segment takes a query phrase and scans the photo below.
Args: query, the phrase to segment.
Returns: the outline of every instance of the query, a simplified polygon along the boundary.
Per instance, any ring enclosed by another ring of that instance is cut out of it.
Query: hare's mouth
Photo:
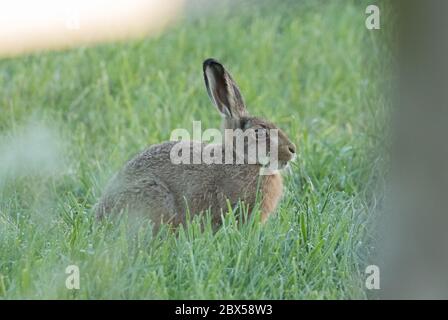
[[[290,160],[284,161],[279,161],[279,170],[282,170],[287,169],[289,173],[292,170],[290,170],[291,168],[290,163],[295,161],[297,158],[296,154],[294,153]]]
[[[284,169],[284,168],[288,167],[288,162],[284,161],[279,161],[279,166],[278,166],[280,170]]]
[[[287,171],[288,173],[292,173],[292,169],[290,164],[293,162],[296,162],[297,158],[297,156],[295,153],[291,158],[291,159],[284,161],[286,160],[279,160],[278,165],[278,169],[281,170]]]
[[[285,169],[289,167],[289,161],[278,161],[276,166],[274,165],[273,167],[272,163],[268,161],[269,162],[262,163],[262,167],[268,169],[266,168],[270,168],[275,167],[276,170],[281,170]]]
[[[278,159],[274,162],[271,161],[271,155],[269,154],[265,157],[260,157],[259,160],[259,164],[260,164],[262,168],[266,169],[275,170],[288,170],[289,173],[290,171],[290,162],[295,160],[296,159],[296,155],[295,154],[289,159]]]
[[[278,161],[276,164],[276,166],[272,166],[271,163],[269,163],[262,165],[260,170],[260,174],[265,175],[269,175],[278,174],[280,170],[281,171],[285,171],[285,170],[289,173],[291,173],[291,169],[290,169],[288,161]]]
[[[286,170],[290,168],[289,163],[289,161],[279,161],[279,165],[278,166],[279,170]]]

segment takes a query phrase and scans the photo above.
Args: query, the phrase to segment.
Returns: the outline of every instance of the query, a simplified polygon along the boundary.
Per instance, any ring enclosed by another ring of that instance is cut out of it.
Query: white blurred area
[[[63,167],[62,145],[55,130],[50,129],[46,125],[36,122],[23,127],[8,135],[4,135],[0,136],[0,188],[11,179],[13,180],[29,175],[52,176],[58,174]]]
[[[184,6],[184,0],[54,0],[0,0],[0,57],[9,56],[41,50],[50,49],[59,49],[101,42],[115,41],[135,37],[139,37],[157,34],[177,19],[180,15]]]

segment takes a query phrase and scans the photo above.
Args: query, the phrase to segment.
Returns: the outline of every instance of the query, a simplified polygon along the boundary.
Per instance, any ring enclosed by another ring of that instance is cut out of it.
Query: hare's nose
[[[296,148],[294,144],[291,144],[288,148],[290,152],[290,153],[295,154],[296,152]]]

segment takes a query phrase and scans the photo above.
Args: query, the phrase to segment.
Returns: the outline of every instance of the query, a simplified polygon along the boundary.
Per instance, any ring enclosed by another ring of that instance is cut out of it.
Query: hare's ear
[[[208,59],[203,62],[203,69],[205,84],[210,98],[222,115],[231,118],[239,119],[241,117],[247,115],[245,104],[242,96],[238,87],[231,76],[219,62],[213,59]]]

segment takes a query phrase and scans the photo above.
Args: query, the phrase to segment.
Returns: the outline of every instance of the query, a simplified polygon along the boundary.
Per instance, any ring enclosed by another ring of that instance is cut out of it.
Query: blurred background
[[[385,270],[388,259],[379,254],[381,216],[386,212],[385,187],[389,172],[393,92],[397,88],[393,62],[397,29],[395,11],[386,1],[266,1],[162,1],[70,2],[48,0],[35,4],[25,0],[14,4],[1,1],[0,28],[0,117],[0,298],[115,298],[304,299],[377,298],[379,292],[366,289],[366,266],[374,264]],[[157,236],[144,229],[138,237],[130,237],[122,226],[102,225],[95,222],[90,211],[108,180],[127,160],[147,146],[169,139],[171,131],[176,128],[192,129],[192,120],[202,121],[202,129],[220,127],[220,117],[208,99],[202,79],[202,61],[210,56],[219,59],[230,71],[239,85],[251,113],[270,119],[286,131],[298,148],[298,159],[285,179],[284,197],[276,215],[264,228],[254,224],[240,227],[231,224],[214,234],[194,223],[176,236],[167,231]],[[78,264],[81,274],[81,289],[72,291],[65,289],[65,266]],[[381,10],[380,30],[368,30],[365,25],[367,5],[376,4]]]

